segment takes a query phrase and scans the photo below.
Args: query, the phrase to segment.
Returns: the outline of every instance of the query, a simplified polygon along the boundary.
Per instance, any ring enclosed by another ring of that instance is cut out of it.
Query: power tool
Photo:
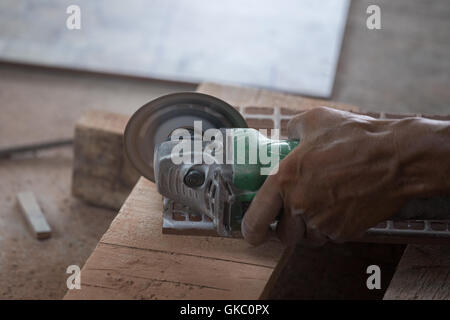
[[[162,96],[146,104],[134,113],[127,124],[124,136],[125,153],[130,161],[143,176],[155,183],[158,191],[163,197],[163,231],[170,233],[205,235],[216,235],[226,237],[239,237],[241,220],[254,197],[268,175],[276,171],[278,163],[291,151],[300,144],[300,140],[280,140],[278,130],[271,130],[270,139],[268,132],[249,128],[245,119],[234,107],[215,97],[197,92],[183,92]],[[390,221],[368,230],[367,235],[382,236],[380,237],[450,239],[449,221],[444,219],[450,219],[450,198],[438,198],[432,199],[416,199],[408,204]],[[439,223],[439,229],[431,228],[432,223]]]

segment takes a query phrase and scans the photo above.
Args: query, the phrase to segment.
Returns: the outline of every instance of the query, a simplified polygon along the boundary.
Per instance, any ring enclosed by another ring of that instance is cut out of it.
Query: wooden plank
[[[306,248],[299,246],[290,250],[286,250],[273,272],[262,294],[262,299],[328,299],[377,300],[382,299],[404,250],[404,245],[381,244],[367,243],[348,243],[342,244],[328,243],[321,247]],[[381,286],[380,290],[369,290],[366,285],[367,275],[366,270],[369,265],[378,265],[382,271]]]
[[[207,237],[185,236],[162,234],[161,196],[157,192],[154,184],[145,179],[141,178],[97,247],[82,269],[82,290],[72,290],[67,293],[66,299],[83,299],[87,298],[108,299],[120,298],[125,299],[143,298],[174,299],[179,298],[198,299],[205,298],[226,299],[232,297],[236,299],[254,299],[258,298],[282,251],[282,245],[277,241],[271,241],[260,247],[253,247],[241,239],[230,239],[215,237]]]
[[[51,229],[47,222],[47,221],[41,210],[33,193],[28,191],[26,192],[21,192],[17,194],[18,203],[25,218],[33,233],[37,239],[45,239],[51,237]]]
[[[100,243],[90,261],[90,265],[96,265],[93,268],[89,267],[85,268],[82,274],[84,286],[106,286],[112,290],[121,291],[121,295],[127,293],[128,297],[133,299],[140,298],[149,298],[168,299],[172,298],[195,299],[215,299],[250,298],[255,298],[255,292],[259,291],[264,285],[270,275],[272,268],[230,261],[190,255],[150,250],[137,249]]]
[[[280,254],[281,247],[278,241],[270,241],[266,246],[258,247],[253,247],[241,239],[235,239],[216,237],[162,234],[162,197],[157,193],[155,184],[145,179],[141,178],[108,230],[102,238],[101,243],[126,246],[132,248],[184,254],[245,263],[269,267],[274,267]]]
[[[433,299],[440,300],[450,300],[450,246],[446,245],[409,245],[405,251],[399,264],[384,298],[388,300],[394,299],[411,300],[429,300]]]

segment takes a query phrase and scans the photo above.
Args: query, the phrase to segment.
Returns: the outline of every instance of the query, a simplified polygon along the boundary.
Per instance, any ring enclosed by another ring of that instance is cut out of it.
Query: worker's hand
[[[301,242],[308,244],[319,245],[329,240],[340,242],[362,235],[365,230],[388,218],[398,211],[409,196],[433,190],[434,185],[426,185],[420,178],[426,174],[419,166],[428,164],[418,161],[423,155],[420,150],[420,146],[414,147],[418,140],[416,134],[420,136],[425,120],[411,119],[397,120],[380,120],[365,116],[328,108],[316,108],[302,113],[291,120],[288,127],[290,138],[300,138],[300,144],[284,159],[280,162],[278,173],[269,176],[255,197],[242,222],[242,232],[245,239],[256,246],[267,239],[269,226],[281,212],[281,216],[276,231],[279,238],[286,244]],[[410,128],[410,134],[406,133],[405,127],[412,127],[416,120],[419,129]],[[400,174],[406,172],[413,175],[406,178]]]

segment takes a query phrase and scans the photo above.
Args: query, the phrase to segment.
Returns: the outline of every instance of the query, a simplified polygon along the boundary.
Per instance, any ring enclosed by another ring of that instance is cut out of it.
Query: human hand
[[[340,242],[352,239],[363,234],[365,230],[390,217],[397,212],[408,198],[413,195],[421,195],[435,191],[441,182],[437,183],[438,176],[434,175],[435,181],[428,181],[426,177],[431,174],[425,167],[432,165],[422,160],[424,144],[432,138],[429,120],[414,118],[398,120],[381,120],[370,117],[323,107],[303,112],[290,121],[288,128],[290,138],[300,138],[300,144],[284,159],[280,162],[278,172],[268,177],[245,214],[242,224],[242,232],[245,239],[256,246],[266,240],[270,225],[282,209],[282,215],[277,225],[276,234],[286,245],[301,242],[305,244],[320,245],[329,240]]]

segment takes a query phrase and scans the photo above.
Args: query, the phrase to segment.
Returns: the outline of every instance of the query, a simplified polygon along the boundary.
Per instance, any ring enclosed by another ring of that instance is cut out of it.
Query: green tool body
[[[233,229],[240,227],[242,218],[254,197],[259,189],[263,184],[269,174],[273,172],[273,168],[295,148],[299,145],[300,140],[275,140],[268,138],[256,129],[246,128],[232,128],[233,146],[234,154],[232,168],[233,176],[232,181],[233,191],[236,198],[231,208]]]
[[[239,196],[242,201],[251,201],[267,177],[268,172],[263,173],[262,169],[266,168],[269,169],[272,163],[267,163],[267,160],[277,159],[277,163],[285,157],[299,144],[299,140],[273,140],[266,137],[256,129],[246,128],[238,128],[236,129],[231,129],[233,133],[234,151],[233,176],[233,184],[235,188],[243,191]],[[252,153],[256,159],[256,163],[251,163],[251,157]],[[245,161],[238,161],[243,159]]]

